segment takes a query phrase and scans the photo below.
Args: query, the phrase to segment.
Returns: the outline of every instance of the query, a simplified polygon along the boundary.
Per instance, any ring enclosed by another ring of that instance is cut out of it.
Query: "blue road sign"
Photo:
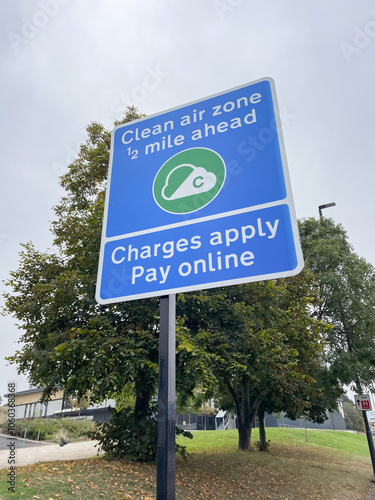
[[[289,179],[273,80],[263,79],[193,103],[149,117],[118,126],[112,131],[111,153],[97,286],[97,302],[110,303],[200,289],[295,275],[303,268],[303,261]]]

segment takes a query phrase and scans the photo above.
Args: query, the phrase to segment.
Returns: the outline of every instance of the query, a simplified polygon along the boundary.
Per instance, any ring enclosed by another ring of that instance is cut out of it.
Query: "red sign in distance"
[[[355,400],[356,408],[359,411],[371,411],[372,407],[371,406],[371,402],[370,397],[367,393],[363,395],[355,395],[354,400]]]

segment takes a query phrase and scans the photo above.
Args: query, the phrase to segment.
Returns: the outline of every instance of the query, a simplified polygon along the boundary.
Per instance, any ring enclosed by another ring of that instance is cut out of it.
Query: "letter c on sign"
[[[132,142],[133,141],[133,137],[132,137],[128,140],[126,140],[126,134],[130,134],[131,137],[133,135],[133,131],[131,130],[129,130],[125,132],[124,133],[122,136],[122,141],[124,144],[128,144]]]
[[[118,260],[116,259],[116,255],[117,251],[121,251],[125,252],[125,248],[121,246],[120,247],[116,247],[112,253],[111,259],[114,264],[118,264],[122,263],[125,259],[125,256]]]
[[[202,182],[204,178],[201,176],[197,176],[193,181],[193,186],[196,188],[198,188],[202,186],[203,184],[203,182]],[[196,182],[199,181],[200,181],[200,183]]]

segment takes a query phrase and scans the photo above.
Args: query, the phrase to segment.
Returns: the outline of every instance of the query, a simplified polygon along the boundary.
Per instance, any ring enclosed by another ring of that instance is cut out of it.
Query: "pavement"
[[[0,452],[0,470],[9,466],[8,460],[15,458],[15,466],[23,466],[40,462],[46,462],[62,460],[71,460],[87,458],[97,456],[98,450],[96,441],[85,441],[73,443],[69,443],[61,447],[59,444],[42,443],[32,442],[28,441],[28,446],[24,446],[23,440],[12,440],[9,437],[7,450],[3,448]]]
[[[35,446],[41,446],[47,443],[45,443],[41,441],[37,442],[33,440],[18,438],[16,438],[10,437],[6,435],[0,434],[0,451],[7,450],[8,448],[7,444],[10,444],[10,440],[14,442],[15,440],[15,445],[17,449]]]

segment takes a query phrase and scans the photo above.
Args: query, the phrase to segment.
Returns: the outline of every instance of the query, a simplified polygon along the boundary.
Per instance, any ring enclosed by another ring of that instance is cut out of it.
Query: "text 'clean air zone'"
[[[211,123],[207,120],[213,117],[221,116],[223,118],[237,109],[246,108],[260,102],[262,97],[260,93],[254,93],[249,97],[245,96],[238,98],[235,102],[229,101],[223,104],[214,105],[210,110],[205,109],[201,110],[192,109],[191,114],[182,115],[178,122],[179,127],[185,127],[199,122],[200,126],[191,131],[189,137],[193,141],[197,141],[210,135],[223,134],[229,130],[252,124],[256,122],[256,109],[252,108],[247,114],[242,117],[238,116],[233,117],[228,120],[223,120],[218,123]],[[122,142],[126,145],[132,145],[135,149],[130,146],[128,150],[130,157],[134,160],[138,155],[137,142],[152,137],[156,137],[157,141],[148,143],[143,146],[144,154],[147,155],[164,149],[184,145],[186,137],[182,134],[174,135],[175,125],[174,120],[169,120],[162,123],[155,124],[152,128],[148,127],[125,131],[122,136]]]

